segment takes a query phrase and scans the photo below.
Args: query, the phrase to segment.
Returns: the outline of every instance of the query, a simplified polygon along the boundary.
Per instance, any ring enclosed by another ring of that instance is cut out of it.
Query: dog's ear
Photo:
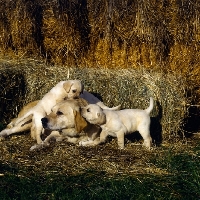
[[[81,107],[85,107],[89,104],[88,101],[82,98],[77,99],[78,102],[80,107],[83,108]]]
[[[73,84],[74,83],[69,82],[71,81],[66,81],[63,85],[63,87],[67,93],[69,93],[71,88]]]
[[[76,129],[79,134],[88,124],[85,119],[81,116],[80,112],[79,112],[75,110],[72,112],[74,112],[75,126]]]

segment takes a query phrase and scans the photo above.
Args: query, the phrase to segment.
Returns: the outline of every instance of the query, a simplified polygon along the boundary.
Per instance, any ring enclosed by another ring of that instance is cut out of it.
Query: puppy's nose
[[[46,118],[42,118],[41,121],[44,129],[45,128],[47,127],[48,119]]]

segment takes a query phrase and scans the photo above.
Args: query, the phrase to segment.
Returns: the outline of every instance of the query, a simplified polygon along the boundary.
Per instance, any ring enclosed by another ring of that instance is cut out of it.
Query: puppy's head
[[[80,108],[77,101],[73,100],[68,100],[57,104],[52,108],[52,112],[48,115],[45,117],[41,119],[43,127],[43,128],[53,130],[59,130],[72,128],[76,129],[76,132],[79,133],[87,126],[87,122],[86,121],[81,115],[79,109],[80,111]]]
[[[66,81],[63,85],[63,89],[64,88],[67,94],[66,99],[74,99],[79,98],[81,93],[82,93],[84,88],[83,85],[80,80],[70,80]]]
[[[85,107],[81,109],[81,114],[86,120],[92,124],[101,125],[105,124],[106,122],[106,116],[101,107],[100,107],[96,104],[90,104]]]

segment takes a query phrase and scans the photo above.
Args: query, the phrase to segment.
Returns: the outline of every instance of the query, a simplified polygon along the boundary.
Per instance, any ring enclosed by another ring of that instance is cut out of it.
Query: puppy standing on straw
[[[152,111],[153,107],[153,99],[151,96],[150,100],[150,104],[148,108],[144,110],[138,109],[126,109],[117,111],[105,110],[104,110],[97,105],[93,104],[90,104],[82,109],[82,115],[86,120],[92,124],[94,124],[98,125],[102,128],[102,132],[100,133],[100,137],[99,141],[94,143],[94,141],[85,141],[79,143],[83,146],[100,144],[105,142],[108,135],[115,137],[117,137],[118,141],[118,144],[119,148],[123,149],[124,147],[124,135],[132,133],[136,131],[139,131],[144,140],[144,146],[148,148],[152,147],[152,139],[150,135],[150,112]]]

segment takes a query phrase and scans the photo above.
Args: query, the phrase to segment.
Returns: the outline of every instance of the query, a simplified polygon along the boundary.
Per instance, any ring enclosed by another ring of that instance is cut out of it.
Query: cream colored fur
[[[100,127],[89,123],[81,116],[80,112],[80,108],[84,106],[88,105],[87,101],[81,98],[80,99],[68,100],[63,101],[57,104],[52,108],[52,112],[48,115],[46,117],[42,118],[42,124],[45,129],[49,129],[53,132],[48,136],[47,137],[42,144],[39,144],[32,147],[31,150],[44,146],[48,145],[50,140],[54,138],[58,141],[60,141],[64,139],[64,138],[73,143],[77,143],[82,140],[86,141],[90,140],[94,141],[99,135],[100,131]]]
[[[102,132],[100,134],[100,138],[98,143],[96,143],[96,144],[105,142],[108,135],[115,137],[117,137],[118,141],[118,144],[119,148],[123,149],[124,147],[124,135],[132,133],[136,131],[139,131],[144,140],[144,146],[148,147],[149,149],[152,145],[152,139],[150,135],[150,112],[152,111],[153,107],[153,98],[150,98],[150,104],[148,108],[144,110],[136,109],[123,109],[125,110],[116,111],[104,110],[97,105],[95,104],[91,104],[87,106],[82,109],[82,115],[86,120],[92,124],[94,124],[98,125],[102,128]],[[83,141],[84,142],[80,142],[80,145],[93,145],[95,144],[91,141],[87,142]]]

